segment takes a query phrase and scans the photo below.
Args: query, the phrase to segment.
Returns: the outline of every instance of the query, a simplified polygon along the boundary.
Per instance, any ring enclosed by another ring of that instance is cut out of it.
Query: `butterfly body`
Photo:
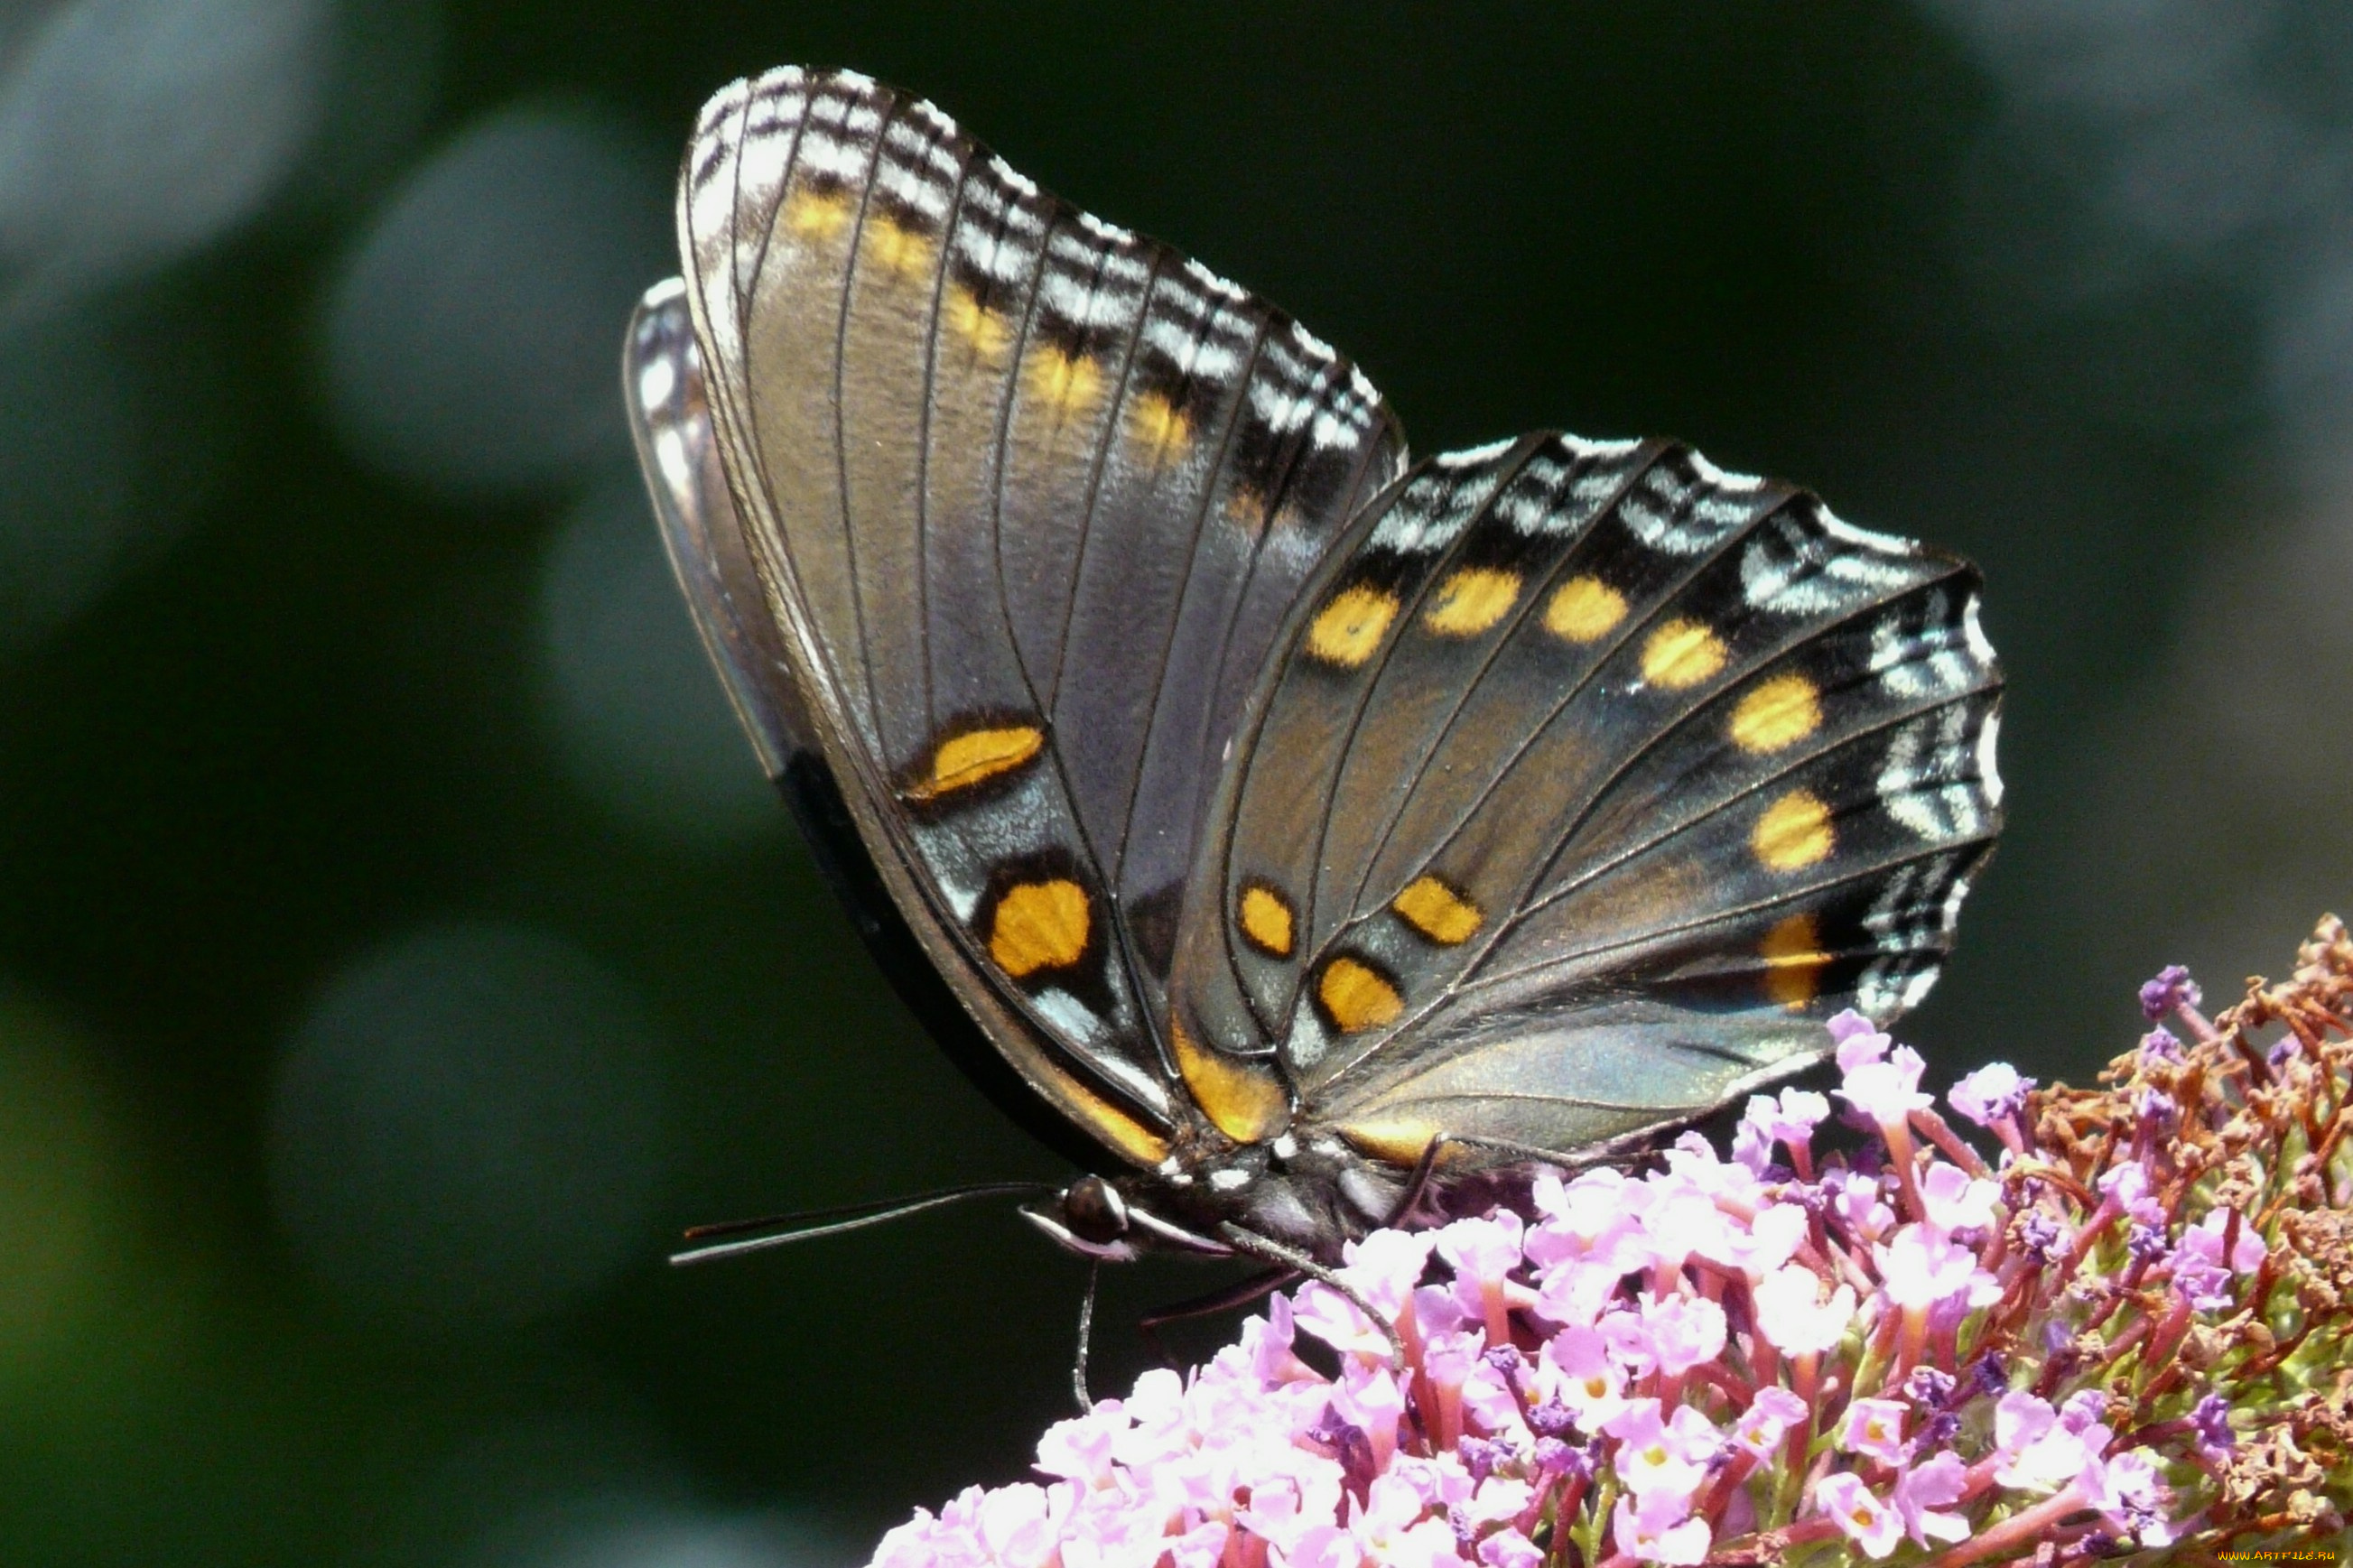
[[[650,292],[632,327],[626,375],[642,454],[676,570],[739,712],[867,937],[924,1020],[987,1091],[1091,1173],[1031,1217],[1080,1252],[1280,1250],[1327,1262],[1372,1226],[1472,1207],[1550,1161],[1635,1143],[1820,1059],[1835,1010],[1890,1019],[1925,993],[2000,823],[1998,665],[1979,626],[1976,573],[1958,558],[1846,524],[1793,486],[1720,470],[1682,444],[1539,434],[1409,462],[1397,421],[1361,373],[1279,310],[1172,251],[1049,197],[931,108],[860,76],[786,69],[724,89],[705,110],[681,181],[684,277]]]

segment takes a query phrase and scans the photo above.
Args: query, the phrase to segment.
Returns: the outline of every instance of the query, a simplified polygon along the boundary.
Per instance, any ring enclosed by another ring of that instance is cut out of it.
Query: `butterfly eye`
[[[1129,1231],[1129,1221],[1125,1204],[1113,1185],[1099,1176],[1088,1175],[1071,1184],[1060,1196],[1061,1218],[1073,1236],[1083,1241],[1103,1246],[1118,1240]]]

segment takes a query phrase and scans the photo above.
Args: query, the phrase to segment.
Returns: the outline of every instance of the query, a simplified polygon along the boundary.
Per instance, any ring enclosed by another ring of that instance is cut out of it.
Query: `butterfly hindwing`
[[[807,721],[891,893],[948,980],[1033,1089],[1123,1159],[1155,1163],[1180,1111],[1157,1019],[1196,826],[1241,709],[1294,599],[1345,522],[1403,462],[1396,424],[1361,374],[1280,313],[1166,247],[1103,223],[1039,191],[931,107],[855,75],[786,68],[723,91],[706,109],[681,184],[680,223],[711,408],[751,559]]]
[[[2000,784],[1991,762],[2000,674],[1977,624],[1977,578],[1959,560],[1845,525],[1802,491],[1719,470],[1681,446],[1541,437],[1431,459],[1356,526],[1305,596],[1222,792],[1188,908],[1176,984],[1179,1020],[1221,1058],[1280,1068],[1311,1119],[1385,1156],[1409,1162],[1437,1131],[1565,1152],[1690,1116],[1820,1053],[1820,1018],[1848,1005],[1885,1019],[1915,1001],[1932,979],[1969,876],[1998,829]]]

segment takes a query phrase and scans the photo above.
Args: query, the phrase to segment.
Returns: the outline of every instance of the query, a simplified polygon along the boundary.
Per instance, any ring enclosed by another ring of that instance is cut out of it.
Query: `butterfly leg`
[[[1138,1321],[1138,1331],[1158,1360],[1173,1370],[1181,1366],[1166,1346],[1158,1331],[1165,1324],[1226,1311],[1259,1300],[1299,1277],[1297,1271],[1287,1266],[1268,1268],[1229,1287],[1187,1300],[1148,1314]]]
[[[1092,1411],[1093,1403],[1089,1387],[1088,1372],[1092,1325],[1099,1281],[1100,1260],[1090,1258],[1088,1276],[1081,1304],[1071,1375],[1073,1392],[1082,1416]]]
[[[1631,1152],[1614,1144],[1600,1145],[1567,1157],[1560,1152],[1510,1141],[1472,1134],[1440,1132],[1430,1140],[1414,1167],[1402,1194],[1384,1224],[1385,1227],[1406,1227],[1427,1192],[1442,1152],[1454,1148],[1504,1155],[1515,1162],[1548,1165],[1565,1172],[1609,1163]]]
[[[1307,1254],[1228,1220],[1217,1226],[1218,1234],[1235,1249],[1324,1284],[1344,1297],[1382,1331],[1391,1349],[1393,1369],[1402,1369],[1408,1362],[1405,1347],[1393,1324],[1372,1306],[1360,1291],[1337,1273]]]

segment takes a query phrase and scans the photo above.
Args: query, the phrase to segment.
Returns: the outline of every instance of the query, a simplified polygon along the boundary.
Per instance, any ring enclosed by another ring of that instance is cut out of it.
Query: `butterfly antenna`
[[[1029,1195],[1056,1191],[1052,1184],[1035,1182],[983,1183],[942,1190],[911,1199],[882,1200],[839,1207],[694,1226],[682,1233],[689,1242],[785,1227],[773,1233],[694,1247],[671,1255],[670,1264],[686,1265],[852,1232],[969,1199],[990,1196]]]

